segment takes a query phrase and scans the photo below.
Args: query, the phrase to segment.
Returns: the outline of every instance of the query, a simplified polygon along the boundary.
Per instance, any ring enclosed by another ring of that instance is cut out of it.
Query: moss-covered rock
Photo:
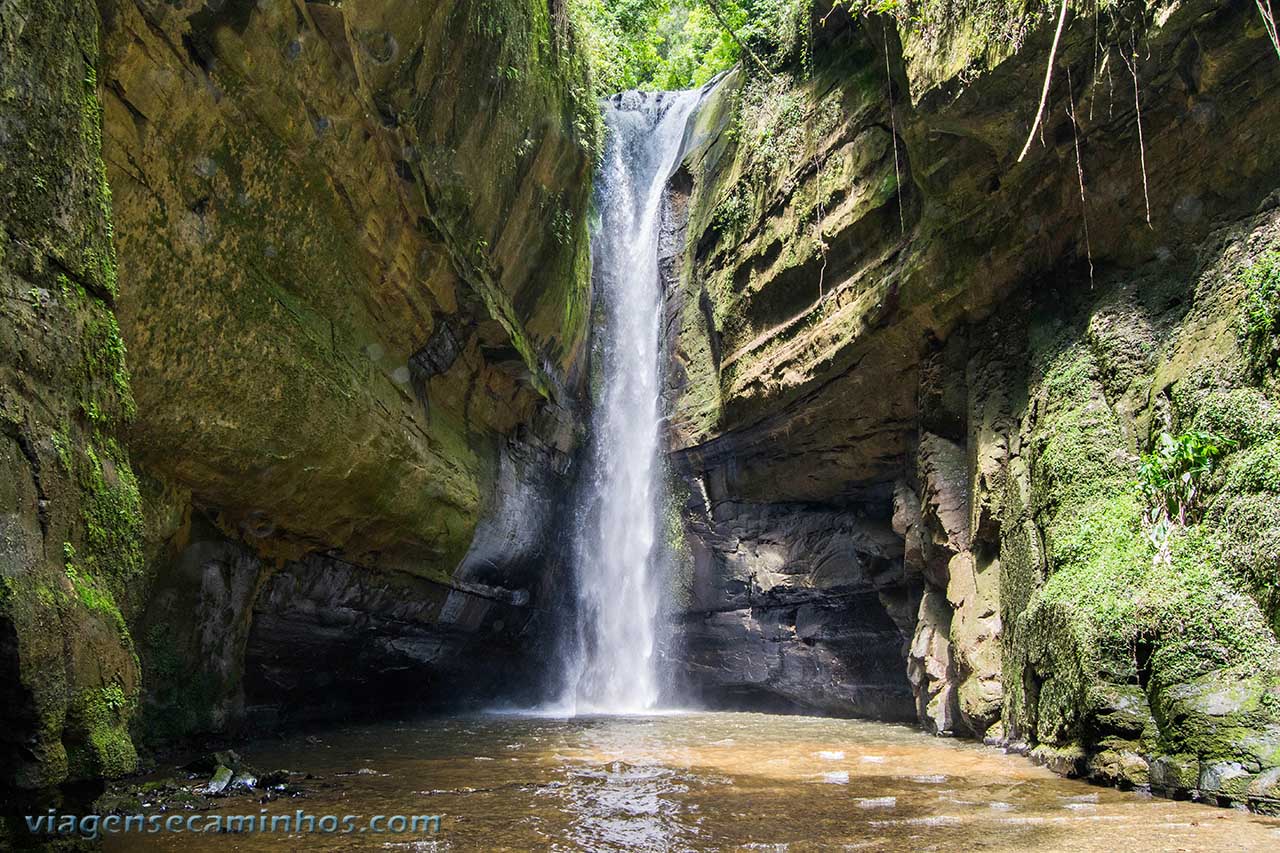
[[[106,182],[102,151],[97,11],[90,4],[39,1],[8,4],[0,14],[0,220],[0,512],[0,704],[5,710],[0,740],[0,786],[43,788],[68,780],[120,775],[132,771],[138,759],[126,728],[139,690],[138,663],[126,618],[136,606],[141,576],[141,509],[135,475],[119,436],[135,407],[115,307],[119,287],[112,224],[112,196]]]
[[[686,167],[689,241],[680,274],[672,426],[676,458],[714,504],[744,499],[837,506],[888,519],[905,543],[901,583],[924,592],[906,662],[922,722],[932,729],[990,731],[1062,772],[1167,792],[1262,804],[1270,766],[1261,754],[1274,722],[1265,708],[1208,714],[1186,704],[1211,680],[1261,703],[1277,670],[1277,500],[1273,260],[1280,161],[1255,135],[1280,117],[1270,91],[1280,71],[1247,10],[1206,2],[1069,4],[1040,132],[1020,159],[1042,89],[1059,4],[956,0],[850,19],[832,12],[806,61],[771,76],[747,67],[721,81],[705,108]],[[1206,435],[1219,450],[1196,478],[1188,511],[1166,530],[1138,484],[1144,455],[1161,432]],[[1104,65],[1138,87],[1142,129],[1132,99],[1109,99]],[[941,478],[936,447],[948,447],[958,474]],[[1150,46],[1129,72],[1131,36]],[[959,484],[940,502],[939,479]]]
[[[135,3],[111,4],[104,26],[105,154],[113,190],[121,273],[119,312],[139,413],[128,438],[148,487],[146,546],[153,588],[137,630],[150,689],[139,729],[160,738],[232,727],[244,719],[243,660],[257,596],[274,566],[321,550],[368,569],[374,590],[381,570],[427,578],[444,589],[479,582],[529,596],[539,566],[549,565],[540,525],[560,494],[564,455],[574,443],[573,408],[582,380],[590,293],[587,218],[597,119],[583,55],[552,5],[524,0],[460,1],[432,5],[240,3],[184,7]]]
[[[555,5],[537,2],[336,5],[234,2],[187,7],[127,1],[87,6],[34,0],[1,11],[5,61],[0,76],[0,245],[3,444],[3,597],[0,601],[0,683],[16,720],[0,738],[7,782],[28,786],[127,772],[137,760],[128,729],[160,739],[225,728],[243,715],[243,658],[257,594],[278,563],[317,551],[340,554],[372,578],[386,570],[421,597],[415,617],[465,634],[483,607],[442,608],[450,591],[464,587],[527,607],[553,560],[543,542],[573,443],[590,293],[586,216],[597,121],[583,58]],[[241,585],[215,583],[223,559],[252,568]],[[374,581],[355,581],[374,609],[391,607]],[[150,690],[139,698],[139,657]]]
[[[580,366],[589,292],[585,210],[589,197],[595,110],[581,57],[544,3],[464,1],[420,9],[385,2],[352,6],[229,3],[216,9],[118,4],[108,22],[106,156],[113,185],[123,280],[120,310],[140,413],[129,437],[148,474],[190,491],[196,504],[215,511],[226,530],[293,557],[312,548],[341,548],[355,559],[392,551],[425,574],[447,579],[465,554],[476,526],[494,501],[492,474],[501,438],[529,426],[544,404],[570,402]],[[188,43],[182,56],[166,46]]]
[[[1239,440],[1228,438],[1232,449],[1212,480],[1214,512],[1172,532],[1163,547],[1136,489],[1136,464],[1128,438],[1138,417],[1158,423],[1161,412],[1142,412],[1151,397],[1141,386],[1110,389],[1096,351],[1070,344],[1081,325],[1058,302],[1042,322],[1049,333],[1032,332],[1031,399],[1018,443],[1030,459],[1030,519],[1044,534],[1046,579],[1029,578],[1032,592],[1023,606],[1008,614],[1006,663],[1023,688],[1012,692],[1005,708],[1006,724],[1051,750],[1085,748],[1090,775],[1122,785],[1143,784],[1137,757],[1153,765],[1147,781],[1160,790],[1195,791],[1242,803],[1253,774],[1272,765],[1252,744],[1274,725],[1262,704],[1279,662],[1280,646],[1246,580],[1259,570],[1257,544],[1245,531],[1247,515],[1231,515],[1241,523],[1229,523],[1220,502],[1246,509],[1255,493],[1269,489],[1266,462],[1269,437],[1256,416],[1268,407],[1245,389],[1179,390],[1173,394],[1181,424],[1223,427],[1242,423],[1229,412],[1243,409],[1254,414]],[[1195,382],[1195,375],[1177,378],[1166,365],[1178,358],[1177,340],[1189,329],[1224,309],[1210,300],[1157,323],[1165,348],[1156,373],[1172,383]],[[1086,301],[1086,312],[1116,304],[1104,293]],[[1221,262],[1200,273],[1200,279],[1219,279]],[[1126,405],[1114,394],[1135,393]],[[1200,769],[1174,771],[1191,761]]]

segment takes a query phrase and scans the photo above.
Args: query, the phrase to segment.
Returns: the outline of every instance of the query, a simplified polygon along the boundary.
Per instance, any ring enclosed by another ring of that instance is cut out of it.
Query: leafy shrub
[[[1216,461],[1232,443],[1213,434],[1199,431],[1189,431],[1175,437],[1167,432],[1161,432],[1152,451],[1142,455],[1137,487],[1145,505],[1143,517],[1153,542],[1162,554],[1167,554],[1166,547],[1171,530],[1175,527],[1183,528],[1197,519],[1202,509],[1201,484],[1212,471]]]

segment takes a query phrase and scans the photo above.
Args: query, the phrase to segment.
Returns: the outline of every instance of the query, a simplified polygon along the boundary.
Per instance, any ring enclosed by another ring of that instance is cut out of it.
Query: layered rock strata
[[[8,5],[3,11],[3,240],[6,346],[3,406],[13,474],[5,514],[3,635],[6,784],[30,787],[130,771],[138,737],[164,741],[388,703],[424,706],[485,695],[508,674],[534,679],[538,668],[518,664],[538,648],[560,560],[553,533],[577,441],[590,296],[587,214],[597,119],[583,58],[562,3],[461,1],[429,5],[230,0],[195,4],[123,2]]]
[[[1270,443],[1274,441],[1275,367],[1241,331],[1274,282],[1280,156],[1264,139],[1280,118],[1280,62],[1251,5],[1195,2],[1145,6],[1121,3],[1093,13],[1074,8],[1051,63],[1056,7],[983,18],[985,7],[951,2],[902,20],[821,9],[812,45],[798,44],[789,72],[742,69],[721,82],[701,115],[697,138],[671,191],[688,238],[669,275],[670,460],[683,486],[678,496],[686,630],[682,663],[691,680],[721,695],[765,695],[774,703],[845,714],[915,715],[928,730],[1004,742],[1067,774],[1273,809],[1276,800],[1277,644],[1271,583],[1276,573]],[[1199,491],[1200,506],[1168,531],[1155,531],[1140,462],[1160,436],[1208,435],[1223,447]],[[1052,66],[1048,102],[1025,159],[1020,159],[1048,65]],[[857,686],[876,685],[892,702],[867,702]],[[828,608],[849,618],[815,625],[811,614]],[[805,687],[791,674],[805,666],[815,679]]]

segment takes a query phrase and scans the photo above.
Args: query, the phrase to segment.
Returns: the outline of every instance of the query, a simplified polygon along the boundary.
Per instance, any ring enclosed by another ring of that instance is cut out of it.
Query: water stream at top
[[[565,704],[575,713],[635,713],[653,709],[659,700],[659,680],[655,665],[656,629],[659,595],[655,566],[659,456],[659,339],[661,292],[658,271],[658,244],[664,188],[679,158],[688,121],[702,96],[700,91],[648,93],[628,92],[605,102],[606,148],[596,179],[596,204],[600,219],[593,237],[594,284],[604,313],[595,371],[601,383],[591,422],[590,476],[577,529],[575,555],[579,607],[577,635]]]

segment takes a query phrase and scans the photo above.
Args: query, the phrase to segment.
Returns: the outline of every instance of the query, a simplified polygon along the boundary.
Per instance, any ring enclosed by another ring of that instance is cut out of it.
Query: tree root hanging
[[[1069,107],[1067,112],[1072,124],[1074,145],[1081,203],[1086,253],[1089,269],[1091,289],[1094,285],[1094,266],[1092,257],[1084,174],[1083,170],[1078,125],[1074,101],[1074,91],[1069,66],[1067,70],[1068,80]]]
[[[1121,57],[1131,74],[1134,83],[1135,105],[1142,177],[1146,215],[1146,223],[1152,228],[1151,210],[1147,170],[1145,158],[1145,145],[1140,102],[1139,79],[1137,73],[1137,64],[1138,58],[1136,46],[1134,44],[1132,61],[1121,52]]]
[[[1255,0],[1256,5],[1263,20],[1264,27],[1272,43],[1276,50],[1278,58],[1280,56],[1280,31],[1278,31],[1276,19],[1274,13],[1271,8],[1271,0]]]
[[[1067,15],[1068,0],[1062,0],[1058,23],[1049,57],[1041,96],[1037,112],[1026,142],[1016,161],[1021,163],[1027,154],[1043,119],[1051,84],[1053,68],[1057,52]]]
[[[900,223],[900,233],[905,235],[905,213],[903,207],[903,200],[900,169],[899,164],[898,139],[896,129],[896,112],[893,94],[893,85],[890,61],[888,26],[886,22],[883,28],[883,35],[885,51],[885,63],[892,136],[895,177]]]

